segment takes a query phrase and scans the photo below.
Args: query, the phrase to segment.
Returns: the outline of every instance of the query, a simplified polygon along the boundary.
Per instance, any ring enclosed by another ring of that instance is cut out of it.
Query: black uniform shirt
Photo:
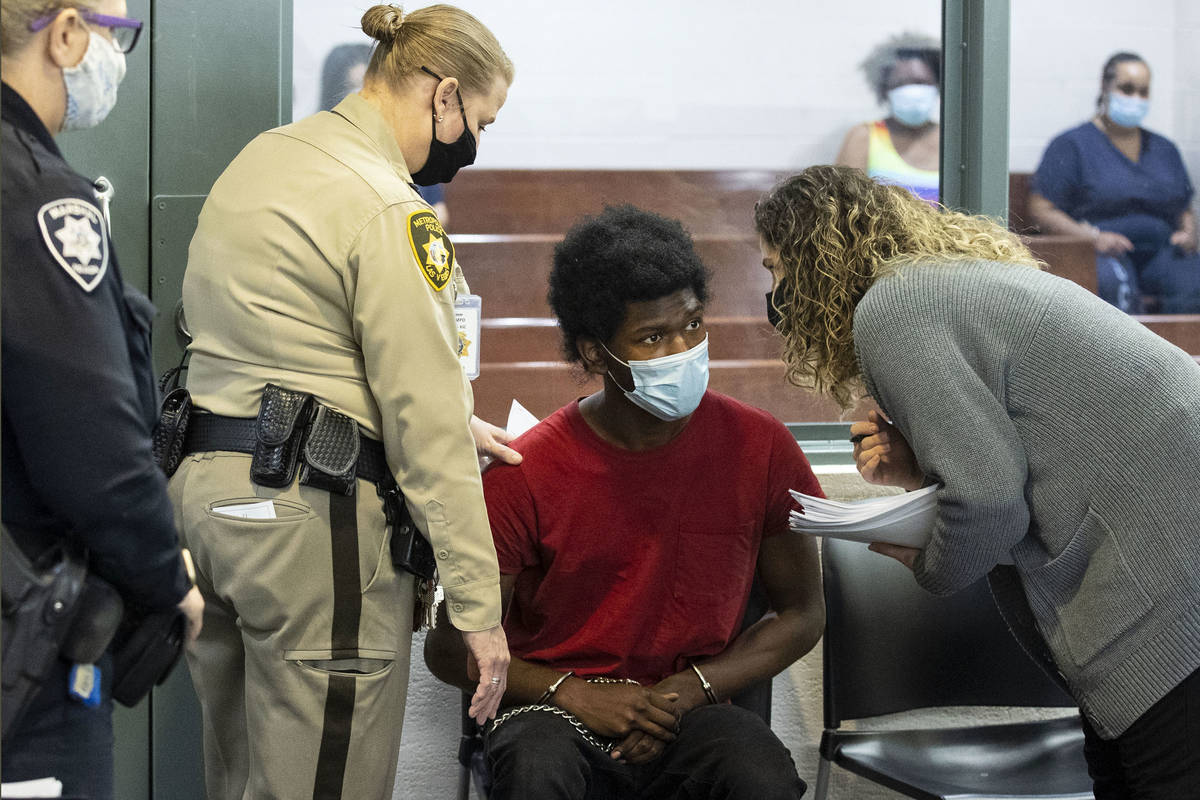
[[[92,569],[117,587],[127,599],[152,608],[178,603],[190,588],[178,547],[165,480],[152,459],[151,433],[157,414],[157,393],[150,356],[149,331],[154,309],[144,296],[123,284],[91,183],[68,167],[47,129],[22,97],[5,83],[2,87],[2,307],[2,518],[26,551],[36,552],[65,537],[87,551]]]

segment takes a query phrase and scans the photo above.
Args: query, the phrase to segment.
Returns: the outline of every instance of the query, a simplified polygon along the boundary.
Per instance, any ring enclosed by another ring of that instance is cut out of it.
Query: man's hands
[[[633,763],[646,763],[660,756],[668,743],[674,741],[678,717],[676,711],[677,693],[662,693],[656,689],[629,683],[589,683],[584,680],[569,679],[555,692],[558,705],[573,714],[586,726],[601,736],[621,739],[611,753],[612,758]]]
[[[506,446],[514,438],[503,429],[484,421],[473,414],[470,421],[470,429],[475,442],[481,469],[486,468],[494,458],[507,464],[516,465],[521,463],[522,457],[518,452]]]
[[[471,699],[469,714],[480,726],[494,717],[505,692],[510,656],[503,628],[499,625],[485,630],[461,633],[468,650],[468,674],[472,677],[478,676],[478,685]]]
[[[871,410],[868,414],[868,421],[854,423],[850,429],[852,440],[858,437],[865,437],[854,443],[854,455],[858,471],[866,481],[873,484],[899,486],[911,491],[921,488],[925,478],[908,443],[899,432],[877,411]]]

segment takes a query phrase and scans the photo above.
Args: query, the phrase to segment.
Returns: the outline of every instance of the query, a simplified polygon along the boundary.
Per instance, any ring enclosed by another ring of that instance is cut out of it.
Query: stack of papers
[[[802,507],[801,511],[791,511],[789,519],[791,530],[817,536],[837,538],[868,543],[876,541],[923,549],[928,542],[936,517],[937,503],[935,493],[939,486],[935,485],[898,495],[866,499],[853,502],[843,502],[816,497],[794,491],[790,494]]]

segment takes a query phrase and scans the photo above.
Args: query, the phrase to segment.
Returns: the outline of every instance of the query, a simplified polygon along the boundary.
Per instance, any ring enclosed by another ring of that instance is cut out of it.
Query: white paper
[[[270,499],[259,502],[219,506],[212,509],[213,513],[223,516],[242,519],[276,519],[274,504]]]
[[[0,798],[6,799],[11,798],[15,800],[21,798],[57,798],[62,796],[62,783],[58,779],[52,778],[39,779],[17,782],[12,782],[0,784]]]
[[[538,419],[515,399],[513,399],[507,421],[506,428],[507,433],[515,437],[521,435],[539,422]]]
[[[838,538],[868,543],[877,541],[923,549],[927,544],[936,518],[937,506],[935,493],[939,486],[930,486],[919,490],[898,495],[867,499],[849,503],[810,496],[795,491],[791,493],[804,510],[791,512],[789,518],[791,530],[812,535]]]

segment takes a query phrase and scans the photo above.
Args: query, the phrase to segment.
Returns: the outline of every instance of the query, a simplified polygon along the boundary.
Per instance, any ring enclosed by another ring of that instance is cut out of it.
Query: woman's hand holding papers
[[[920,549],[881,542],[873,542],[867,548],[872,551],[895,559],[911,570],[914,568],[914,563],[917,556],[921,551]]]
[[[909,491],[919,489],[925,483],[925,478],[908,443],[895,427],[878,411],[873,410],[868,413],[868,421],[854,423],[850,429],[857,469],[868,483],[883,485],[899,486]]]

